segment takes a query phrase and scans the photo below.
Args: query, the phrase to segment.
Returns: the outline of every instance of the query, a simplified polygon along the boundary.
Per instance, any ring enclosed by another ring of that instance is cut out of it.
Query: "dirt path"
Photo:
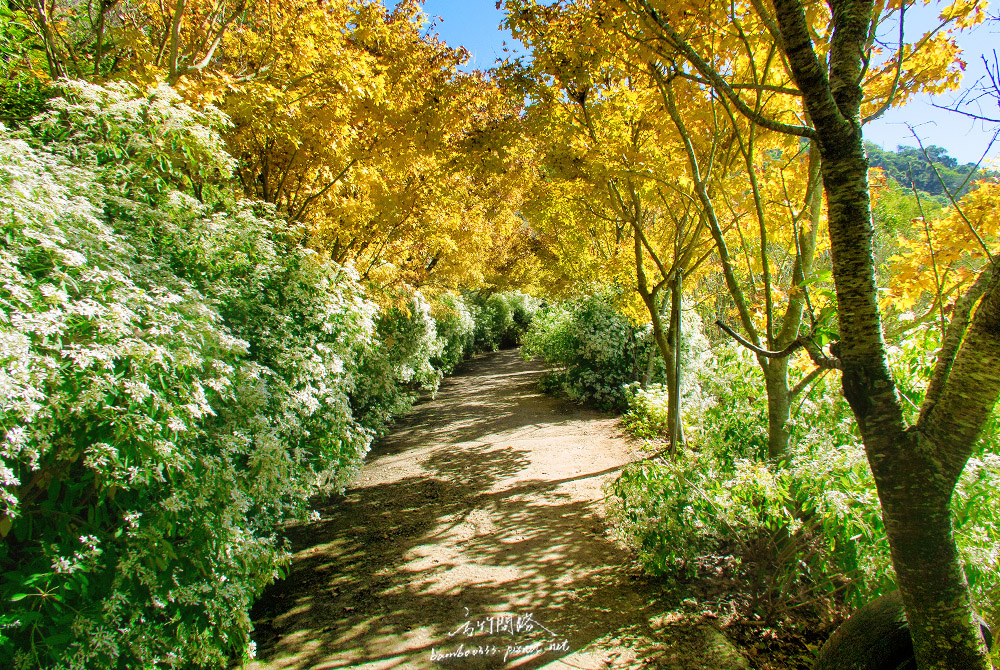
[[[422,403],[375,447],[362,474],[345,496],[330,499],[319,522],[291,529],[295,555],[290,577],[267,591],[254,612],[259,659],[248,668],[555,668],[600,669],[642,667],[654,655],[650,619],[665,609],[657,603],[658,587],[624,567],[626,557],[608,537],[601,511],[602,485],[634,457],[612,418],[550,398],[537,390],[539,365],[521,360],[513,350],[478,358],[443,383],[436,400]]]

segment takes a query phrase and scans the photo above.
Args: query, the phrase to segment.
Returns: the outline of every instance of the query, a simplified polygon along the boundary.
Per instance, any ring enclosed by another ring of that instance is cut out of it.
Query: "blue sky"
[[[941,146],[961,162],[973,162],[979,159],[993,134],[993,130],[984,130],[981,124],[960,115],[936,109],[930,104],[948,105],[954,100],[955,94],[947,94],[933,100],[928,96],[922,96],[904,107],[892,110],[881,119],[866,126],[865,133],[867,139],[888,149],[894,149],[898,145],[917,145],[908,126],[912,126],[925,145],[934,144]],[[510,44],[514,41],[509,34],[498,27],[504,16],[495,6],[495,0],[426,0],[424,10],[436,23],[434,30],[451,46],[463,46],[470,51],[470,68],[487,69],[503,56],[503,42]],[[985,73],[980,56],[1000,44],[1000,22],[988,22],[960,38],[968,64],[965,81],[969,85]],[[926,24],[928,11],[924,11],[925,16],[915,16],[913,35]],[[990,159],[1000,157],[1000,141],[989,152]],[[1000,110],[985,110],[996,117]],[[385,0],[387,5],[394,6],[393,0]]]

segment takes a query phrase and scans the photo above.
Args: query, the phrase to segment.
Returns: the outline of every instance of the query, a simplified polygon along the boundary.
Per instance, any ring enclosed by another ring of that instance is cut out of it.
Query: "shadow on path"
[[[443,383],[437,398],[419,404],[373,451],[360,477],[346,495],[330,498],[318,507],[323,520],[289,529],[295,555],[289,576],[266,592],[253,611],[258,658],[249,668],[612,668],[641,667],[651,654],[649,620],[659,610],[658,587],[623,567],[625,556],[608,537],[600,508],[603,483],[631,459],[627,444],[617,433],[614,419],[546,397],[537,390],[538,364],[521,360],[513,350],[478,358]]]

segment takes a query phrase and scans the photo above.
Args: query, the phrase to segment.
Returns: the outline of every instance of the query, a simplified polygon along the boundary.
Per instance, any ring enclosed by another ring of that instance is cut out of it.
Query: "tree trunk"
[[[938,469],[926,459],[913,455],[920,451],[919,440],[910,439],[905,446],[908,457],[883,460],[879,476],[879,494],[898,584],[902,593],[919,668],[987,668],[986,651],[974,618],[968,588],[953,538],[949,504],[954,483],[930,474]]]
[[[840,324],[840,339],[834,352],[843,364],[843,392],[855,415],[878,488],[886,530],[920,669],[982,670],[991,667],[978,627],[974,623],[969,593],[951,529],[949,504],[957,479],[970,455],[979,429],[995,403],[1000,382],[970,390],[966,379],[962,391],[969,394],[974,430],[959,431],[943,439],[907,429],[888,365],[877,298],[872,247],[873,231],[866,156],[863,148],[860,115],[864,47],[874,11],[871,3],[857,0],[831,0],[834,27],[829,63],[829,77],[814,51],[802,5],[798,0],[773,0],[786,54],[814,126],[822,157],[822,177],[827,198],[832,261]],[[967,344],[993,345],[1000,356],[1000,319],[996,317],[976,339],[972,328]],[[1000,377],[1000,358],[977,363],[993,377]],[[985,303],[975,319],[989,322]],[[1000,297],[994,295],[995,315],[1000,317]],[[952,383],[962,378],[953,371]]]
[[[654,340],[664,360],[668,395],[668,426],[673,427],[677,422],[676,418],[679,411],[679,382],[677,378],[675,356],[679,356],[679,352],[672,346],[674,335],[673,331],[664,332],[658,301],[659,285],[650,290],[644,268],[644,251],[638,231],[633,231],[635,252],[637,289],[650,315]],[[671,313],[667,315],[669,323],[673,324],[675,316],[673,311],[675,301],[673,297],[675,286],[677,290],[676,303],[680,302],[679,287],[676,281],[671,283],[672,294],[671,305]],[[672,435],[671,453],[676,453],[679,440],[675,440]]]
[[[788,383],[788,357],[762,360],[758,357],[759,362],[764,372],[768,409],[768,435],[767,458],[771,461],[776,461],[786,454],[789,442],[790,433],[787,425],[790,417],[791,395]]]
[[[674,427],[675,423],[675,412],[679,411],[679,381],[676,374],[676,365],[675,356],[680,355],[672,345],[674,338],[672,326],[666,332],[663,327],[663,322],[657,302],[657,293],[651,292],[646,288],[644,282],[640,282],[640,294],[651,318],[654,340],[665,364],[666,385],[668,396],[668,426]],[[677,446],[676,442],[672,439],[671,446],[671,453],[675,453]],[[674,316],[672,312],[667,314],[668,322],[673,323]]]
[[[990,667],[986,650],[973,619],[969,592],[951,530],[950,500],[962,468],[972,452],[973,440],[962,445],[937,443],[905,429],[901,408],[888,366],[877,305],[871,249],[872,233],[866,162],[859,129],[844,157],[829,158],[838,152],[832,146],[824,157],[824,183],[828,198],[830,230],[841,337],[836,353],[843,363],[843,391],[857,419],[882,504],[883,518],[920,668],[984,669]],[[955,447],[965,455],[959,468],[942,469],[942,456]],[[990,366],[995,370],[1000,358]]]
[[[669,387],[668,396],[669,405],[668,412],[668,424],[670,428],[671,449],[674,454],[684,444],[681,409],[682,349],[682,282],[683,274],[678,268],[670,285],[671,325],[670,340],[673,353],[672,376],[668,370]]]

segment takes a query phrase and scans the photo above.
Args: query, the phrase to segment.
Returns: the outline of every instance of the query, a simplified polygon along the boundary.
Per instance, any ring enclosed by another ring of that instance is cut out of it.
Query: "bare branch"
[[[717,320],[716,325],[744,347],[761,356],[778,359],[787,357],[799,349],[805,345],[797,339],[780,351],[770,351],[755,345],[741,336],[721,321]]]
[[[963,105],[970,105],[985,97],[993,99],[1000,106],[1000,63],[996,50],[992,50],[993,64],[990,63],[985,54],[981,56],[987,75],[981,78],[950,107],[943,106],[932,103],[934,107],[959,114],[973,119],[991,123],[1000,123],[1000,118],[989,117],[981,113],[973,113],[964,111],[958,108]],[[978,88],[978,94],[970,99],[966,97]],[[983,83],[984,78],[989,80],[988,84]],[[1000,16],[993,19],[1000,20]]]
[[[955,113],[977,120],[995,123],[1000,123],[1000,118],[994,118],[968,112],[952,107],[943,106],[932,102],[931,105],[936,108]]]
[[[805,349],[813,363],[821,370],[842,369],[842,362],[838,358],[826,355],[818,345],[808,336],[801,336],[780,351],[772,351],[761,348],[748,341],[718,319],[715,324],[741,345],[758,355],[768,358],[778,359],[787,357],[801,348]]]
[[[930,166],[952,205],[976,239],[992,264],[997,262],[980,235],[957,202],[955,196],[949,188],[937,167],[929,156],[921,140],[912,127],[910,127],[911,133],[917,141],[922,154],[926,162]],[[997,130],[975,167],[969,174],[958,189],[958,193],[963,189],[984,159],[986,155],[990,150],[1000,134],[1000,130]]]

